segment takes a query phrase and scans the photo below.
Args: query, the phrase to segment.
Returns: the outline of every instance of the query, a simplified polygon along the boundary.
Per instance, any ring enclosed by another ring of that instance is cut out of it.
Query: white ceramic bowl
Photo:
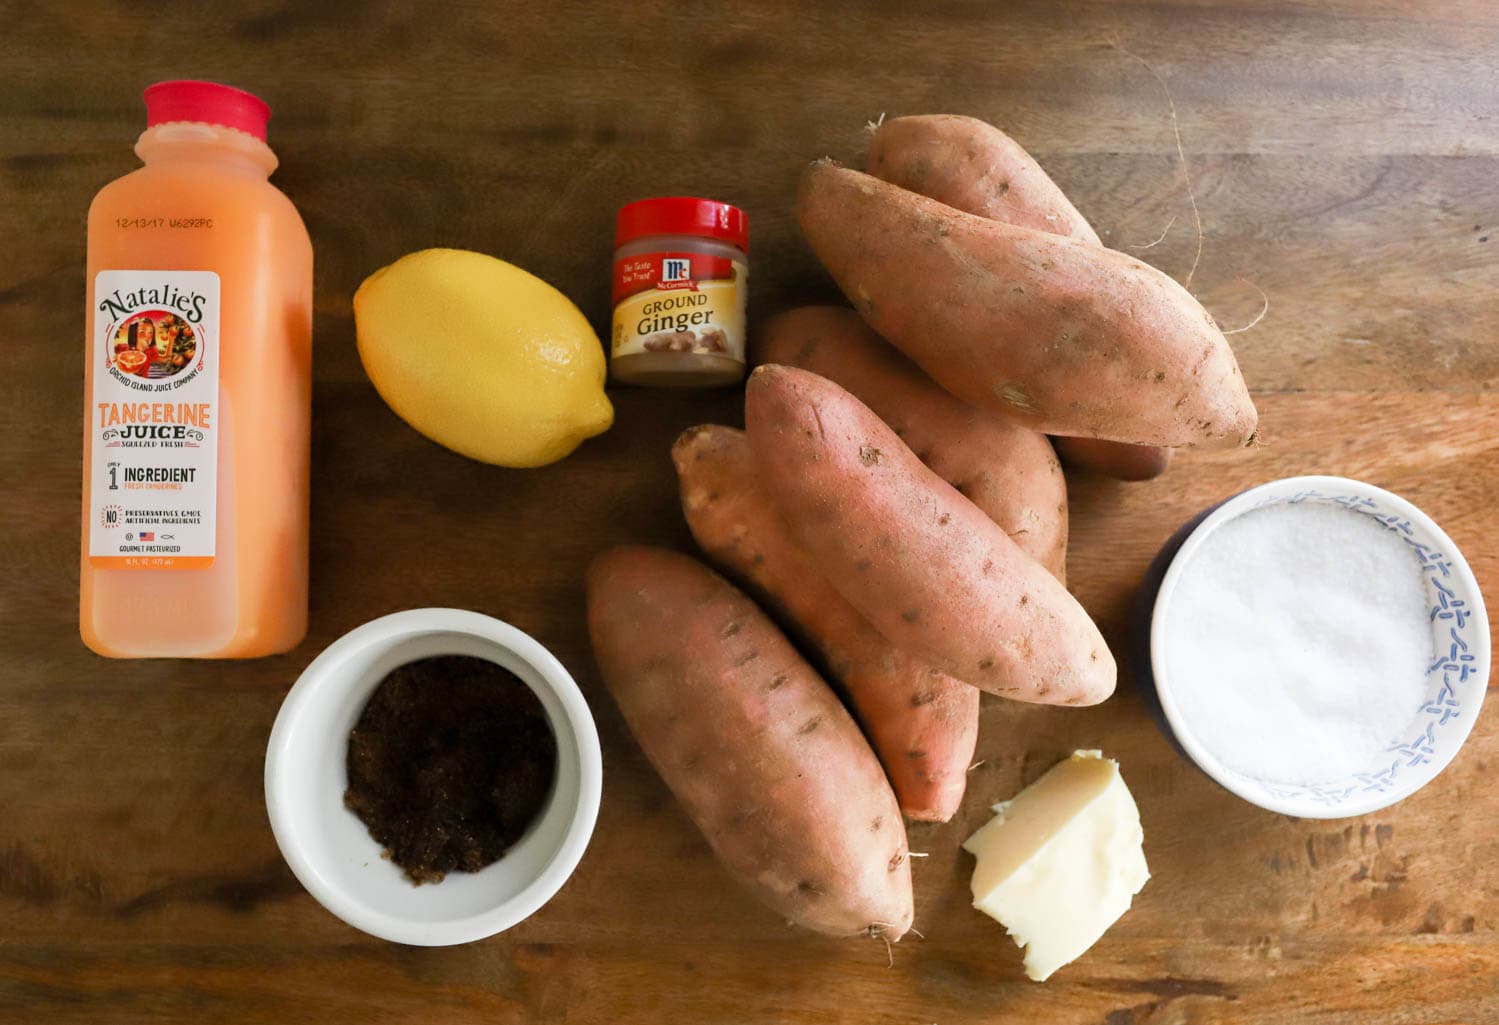
[[[1186,534],[1167,566],[1154,600],[1149,633],[1149,673],[1170,735],[1193,761],[1227,790],[1265,809],[1305,818],[1335,818],[1356,816],[1387,807],[1421,788],[1447,766],[1467,738],[1482,704],[1490,672],[1490,634],[1484,602],[1471,568],[1448,536],[1423,511],[1398,496],[1367,483],[1339,477],[1307,476],[1278,480],[1245,491],[1212,510]],[[1194,735],[1174,696],[1177,685],[1165,668],[1171,600],[1184,573],[1190,572],[1193,555],[1217,527],[1245,513],[1271,505],[1303,502],[1330,502],[1371,517],[1408,544],[1424,566],[1436,663],[1429,669],[1422,703],[1412,708],[1408,729],[1377,760],[1350,776],[1316,785],[1287,784],[1255,778],[1225,767]]]
[[[395,613],[363,625],[337,640],[309,665],[286,696],[270,736],[265,765],[266,802],[272,829],[285,859],[302,884],[327,909],[352,926],[389,941],[430,946],[464,943],[502,932],[539,910],[562,886],[579,862],[593,831],[601,797],[602,762],[596,727],[581,691],[562,664],[530,636],[502,621],[470,611],[430,608]],[[345,807],[347,737],[373,690],[390,670],[418,658],[447,654],[484,657],[512,671],[538,695],[556,738],[558,759],[555,782],[544,809],[523,838],[498,861],[476,873],[451,872],[440,884],[415,886],[382,853],[363,823]]]

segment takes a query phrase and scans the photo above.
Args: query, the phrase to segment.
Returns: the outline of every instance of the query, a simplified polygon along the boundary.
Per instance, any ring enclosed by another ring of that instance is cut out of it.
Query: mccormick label
[[[214,271],[100,271],[95,282],[92,336],[93,384],[88,413],[91,439],[90,563],[99,568],[202,568],[212,564],[215,554],[215,511],[219,426],[219,345],[220,279]]]
[[[626,257],[615,261],[613,289],[614,310],[611,349],[613,356],[647,352],[697,353],[723,356],[743,363],[745,357],[746,263],[722,257],[682,252],[659,252]]]

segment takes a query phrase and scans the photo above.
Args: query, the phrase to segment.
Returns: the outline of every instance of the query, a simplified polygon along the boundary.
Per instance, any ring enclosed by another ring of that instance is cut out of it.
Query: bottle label
[[[90,516],[90,563],[99,568],[202,568],[212,564],[215,554],[215,519],[219,426],[219,349],[220,279],[215,272],[107,270],[97,274],[92,315],[93,387],[88,411],[91,443]]]
[[[743,362],[745,358],[745,316],[747,289],[747,264],[736,260],[694,253],[662,252],[625,257],[614,262],[613,311],[611,353],[615,356],[645,352],[697,353],[724,356]]]

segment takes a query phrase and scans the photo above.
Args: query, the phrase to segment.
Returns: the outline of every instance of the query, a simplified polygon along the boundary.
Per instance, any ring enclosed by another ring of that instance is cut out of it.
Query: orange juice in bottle
[[[134,147],[144,166],[104,186],[91,205],[88,221],[88,280],[80,627],[90,649],[110,657],[252,657],[287,651],[306,633],[311,371],[312,249],[305,227],[291,202],[267,180],[278,161],[265,142],[269,108],[250,93],[214,83],[174,81],[146,88],[147,127]]]

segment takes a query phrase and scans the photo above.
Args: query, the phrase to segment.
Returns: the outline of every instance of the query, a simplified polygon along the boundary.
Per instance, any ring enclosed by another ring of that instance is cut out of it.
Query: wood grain
[[[1164,479],[1140,486],[1074,478],[1071,582],[1118,649],[1139,577],[1160,542],[1201,507],[1246,486],[1289,473],[1346,473],[1398,491],[1435,513],[1488,585],[1499,577],[1491,524],[1499,496],[1499,266],[1499,207],[1499,10],[1487,2],[1336,1],[758,5],[695,9],[653,0],[623,14],[578,0],[542,5],[464,0],[443,5],[1,3],[0,299],[13,384],[0,408],[0,513],[10,540],[0,594],[0,1020],[41,1022],[860,1023],[1499,1022],[1499,793],[1492,785],[1499,735],[1492,709],[1441,779],[1388,812],[1340,822],[1303,822],[1254,810],[1179,761],[1128,686],[1102,708],[1068,712],[988,701],[969,800],[955,823],[912,828],[920,930],[893,950],[793,932],[732,888],[629,738],[592,669],[582,623],[582,569],[597,549],[623,539],[687,546],[667,450],[677,431],[699,421],[741,422],[737,393],[617,392],[617,427],[554,468],[516,473],[479,466],[429,444],[396,420],[362,377],[348,300],[365,274],[408,250],[439,243],[495,251],[554,281],[602,325],[613,209],[639,196],[687,190],[744,203],[754,222],[754,316],[833,293],[794,231],[789,204],[800,164],[823,153],[858,160],[864,121],[881,113],[955,111],[991,118],[1033,149],[1108,241],[1183,277],[1197,248],[1165,96],[1141,56],[1169,85],[1206,235],[1193,288],[1227,325],[1248,323],[1268,297],[1266,319],[1233,340],[1263,413],[1264,447],[1181,458]],[[280,184],[306,216],[318,256],[312,635],[295,654],[250,663],[104,662],[85,652],[75,634],[83,214],[95,189],[131,167],[143,84],[190,73],[240,82],[271,99]],[[265,822],[260,779],[265,740],[283,693],[311,656],[345,630],[389,610],[425,604],[474,608],[506,618],[549,645],[578,676],[600,723],[608,774],[598,833],[576,876],[545,911],[504,936],[457,949],[408,949],[366,938],[319,909],[284,868]],[[1043,986],[1027,982],[1004,933],[967,907],[967,863],[956,844],[1002,799],[1076,746],[1100,746],[1119,759],[1143,814],[1152,881],[1098,948]]]

